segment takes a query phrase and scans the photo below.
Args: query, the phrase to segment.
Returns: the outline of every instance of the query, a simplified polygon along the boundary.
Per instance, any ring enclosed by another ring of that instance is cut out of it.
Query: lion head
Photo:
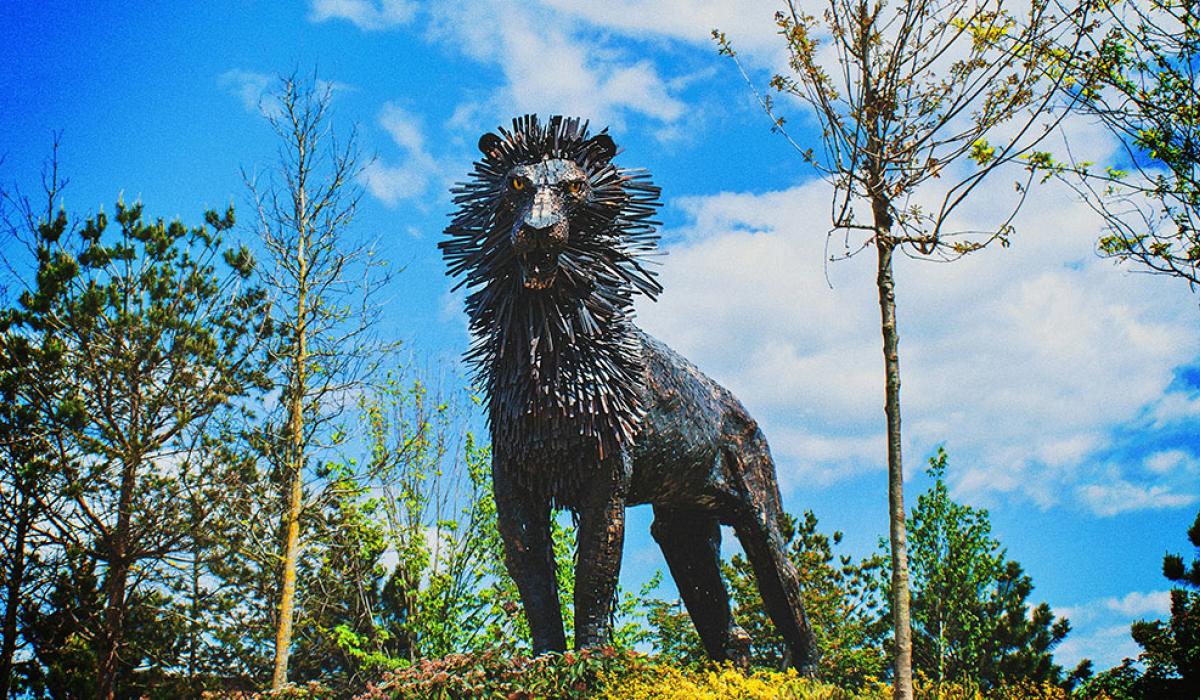
[[[660,289],[635,258],[654,248],[657,238],[651,218],[658,203],[659,190],[650,183],[645,172],[619,169],[611,162],[618,149],[605,131],[589,137],[586,122],[554,116],[543,126],[534,114],[513,120],[512,132],[501,128],[478,139],[483,159],[475,164],[471,179],[453,190],[459,211],[447,231],[451,239],[440,243],[454,276],[467,273],[463,285],[472,286],[496,280],[511,272],[519,273],[514,279],[529,291],[553,288],[563,267],[574,284],[610,271],[617,274],[617,283],[629,285],[642,293],[657,294]]]

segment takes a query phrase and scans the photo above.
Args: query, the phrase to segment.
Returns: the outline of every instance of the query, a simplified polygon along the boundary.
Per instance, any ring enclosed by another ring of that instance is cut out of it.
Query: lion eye
[[[515,176],[511,178],[510,183],[511,188],[516,191],[523,191],[526,185],[525,182],[522,178]]]

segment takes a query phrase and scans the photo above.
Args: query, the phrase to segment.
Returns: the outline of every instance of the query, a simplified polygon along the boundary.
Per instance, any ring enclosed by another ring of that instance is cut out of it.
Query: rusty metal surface
[[[681,356],[633,326],[632,303],[638,293],[654,298],[662,288],[641,260],[656,249],[658,191],[645,172],[618,168],[611,162],[617,148],[606,133],[589,136],[586,122],[554,116],[545,124],[530,114],[479,140],[482,156],[467,182],[452,189],[458,209],[440,245],[452,276],[461,276],[474,343],[466,356],[487,394],[497,512],[508,568],[520,592],[537,652],[565,649],[549,532],[551,508],[568,507],[578,515],[575,608],[575,646],[599,645],[608,640],[624,535],[625,506],[652,502],[655,513],[654,533],[710,656],[742,660],[748,652],[746,634],[733,620],[719,568],[720,521],[733,526],[755,570],[767,610],[789,644],[793,664],[807,673],[815,669],[817,651],[801,603],[798,579],[784,553],[779,527],[783,515],[774,467],[765,438],[739,401]]]

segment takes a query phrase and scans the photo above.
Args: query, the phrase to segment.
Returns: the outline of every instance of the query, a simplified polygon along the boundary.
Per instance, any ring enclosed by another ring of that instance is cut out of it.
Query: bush
[[[419,660],[406,669],[391,672],[379,683],[372,686],[356,700],[454,700],[501,698],[505,700],[588,700],[596,697],[603,678],[618,677],[637,672],[650,661],[643,654],[604,647],[560,654],[549,654],[531,659],[494,650],[473,654],[454,654],[438,659]]]
[[[728,665],[706,665],[689,669],[663,664],[647,664],[644,668],[621,676],[603,678],[603,694],[598,696],[604,700],[856,700],[885,700],[890,697],[890,689],[882,685],[855,694],[832,685],[799,677],[794,670],[779,672],[760,669],[744,671]]]

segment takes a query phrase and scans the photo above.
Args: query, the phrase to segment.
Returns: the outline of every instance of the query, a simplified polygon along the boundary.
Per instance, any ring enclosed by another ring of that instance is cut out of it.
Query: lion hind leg
[[[786,546],[779,526],[784,518],[773,462],[761,434],[756,431],[754,437],[741,446],[741,454],[727,453],[727,458],[734,460],[729,472],[737,483],[737,496],[729,518],[754,572],[766,612],[786,642],[790,664],[806,676],[816,673],[818,654],[815,638],[804,611],[799,576],[786,554]]]
[[[746,665],[749,660],[749,639],[745,632],[735,624],[730,607],[729,596],[719,568],[721,532],[716,514],[699,511],[689,511],[655,507],[651,533],[660,546],[678,590],[709,657],[718,661],[729,660]]]

